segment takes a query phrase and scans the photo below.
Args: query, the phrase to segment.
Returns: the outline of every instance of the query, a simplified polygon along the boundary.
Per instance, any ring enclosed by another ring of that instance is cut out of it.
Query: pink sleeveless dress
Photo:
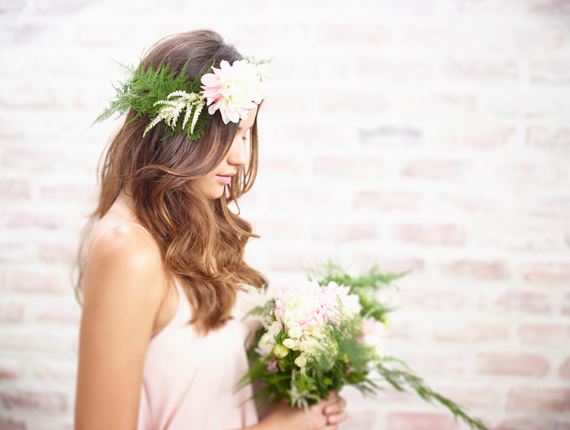
[[[236,385],[248,367],[244,346],[248,331],[237,311],[234,311],[234,318],[223,327],[204,336],[199,335],[192,325],[187,324],[191,314],[190,306],[182,289],[177,285],[179,300],[178,312],[166,327],[151,339],[146,357],[140,408],[138,430],[219,430],[243,428],[257,423],[257,413],[253,402],[248,400],[252,394],[251,386],[235,392]]]
[[[188,324],[191,314],[191,309],[186,296],[181,287],[176,283],[179,298],[177,311],[172,319],[161,331],[151,338],[146,354],[137,430],[223,430],[238,429],[256,424],[258,419],[254,402],[249,400],[252,394],[251,385],[236,392],[236,385],[249,366],[246,355],[244,344],[251,328],[242,322],[243,311],[239,310],[240,301],[244,299],[245,292],[238,293],[238,301],[232,313],[233,318],[221,328],[204,335],[198,334],[193,325]],[[130,222],[120,224],[131,224],[140,228],[150,235],[142,226]]]

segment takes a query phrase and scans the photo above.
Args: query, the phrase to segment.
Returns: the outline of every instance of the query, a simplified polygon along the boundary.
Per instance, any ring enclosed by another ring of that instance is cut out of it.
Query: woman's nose
[[[249,155],[248,142],[240,136],[236,136],[228,153],[227,160],[228,164],[239,166],[244,166],[248,163]]]

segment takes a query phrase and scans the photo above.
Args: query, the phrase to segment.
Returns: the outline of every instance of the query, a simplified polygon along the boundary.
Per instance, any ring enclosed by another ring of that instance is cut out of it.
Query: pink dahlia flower
[[[231,65],[225,60],[220,62],[220,68],[212,68],[213,73],[209,73],[202,76],[201,80],[203,85],[203,97],[207,100],[208,112],[212,115],[218,108],[225,124],[229,122],[237,123],[241,119],[247,119],[249,110],[253,108],[263,100],[263,94],[262,85],[257,70],[256,66],[244,60],[236,61]]]

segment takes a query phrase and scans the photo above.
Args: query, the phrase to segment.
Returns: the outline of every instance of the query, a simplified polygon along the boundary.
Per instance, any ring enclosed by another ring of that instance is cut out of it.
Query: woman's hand
[[[345,420],[347,416],[344,410],[346,406],[346,401],[335,393],[328,398],[323,400],[317,404],[309,407],[307,410],[300,408],[292,408],[287,402],[283,401],[273,408],[263,421],[251,429],[260,430],[338,430],[338,424]]]
[[[323,407],[323,412],[326,416],[328,428],[333,429],[337,429],[339,424],[347,419],[347,414],[345,411],[346,404],[346,400],[342,397],[338,396],[337,392],[331,392],[331,396],[326,400],[332,402]]]

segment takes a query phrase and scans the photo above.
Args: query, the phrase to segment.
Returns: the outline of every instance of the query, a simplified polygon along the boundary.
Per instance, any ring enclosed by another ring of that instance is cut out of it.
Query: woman
[[[102,166],[100,200],[88,226],[80,258],[78,289],[83,305],[80,335],[75,429],[200,429],[335,429],[345,418],[344,401],[334,395],[304,412],[279,403],[260,423],[251,400],[251,386],[235,393],[235,385],[248,367],[243,345],[247,332],[235,310],[241,282],[260,287],[266,282],[262,275],[243,262],[244,246],[253,235],[250,224],[228,209],[228,205],[252,187],[257,171],[257,113],[263,97],[263,80],[257,69],[213,31],[192,31],[158,41],[120,91],[104,117],[114,112],[127,112],[126,120],[113,138]]]

